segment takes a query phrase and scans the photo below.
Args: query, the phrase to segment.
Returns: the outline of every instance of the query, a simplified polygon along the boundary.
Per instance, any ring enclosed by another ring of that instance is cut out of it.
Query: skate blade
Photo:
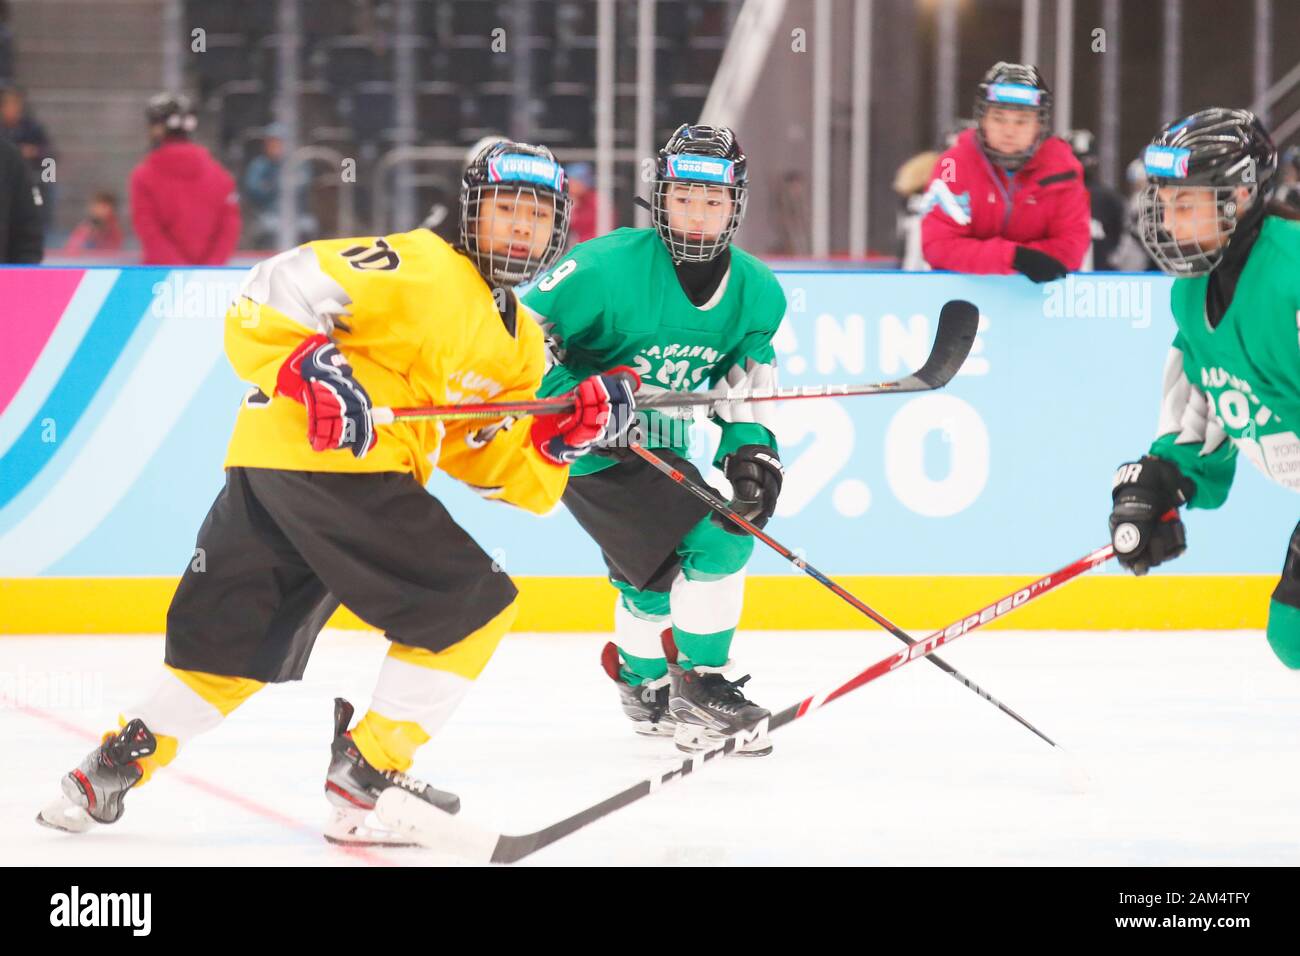
[[[675,736],[676,731],[676,725],[668,722],[651,723],[647,721],[642,721],[635,724],[634,731],[638,736],[663,738]]]
[[[358,808],[336,808],[322,830],[326,841],[334,845],[361,847],[387,847],[394,848],[419,846],[410,837],[388,829],[372,826],[366,821],[371,811]]]
[[[95,822],[83,807],[64,798],[59,798],[46,805],[36,816],[36,822],[43,826],[69,833],[80,833],[89,830]]]

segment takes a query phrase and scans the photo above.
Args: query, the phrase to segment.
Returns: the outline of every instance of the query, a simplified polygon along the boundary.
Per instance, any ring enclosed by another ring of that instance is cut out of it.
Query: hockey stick
[[[386,825],[411,837],[417,843],[476,862],[513,863],[658,790],[665,784],[691,774],[697,767],[734,751],[738,746],[790,723],[916,659],[930,656],[940,647],[1003,616],[1108,560],[1114,553],[1110,544],[1067,566],[1041,578],[912,645],[886,657],[833,688],[808,697],[750,728],[730,737],[713,748],[687,758],[669,772],[646,779],[541,830],[526,834],[512,835],[488,830],[446,813],[394,786],[380,793],[375,810]]]
[[[697,485],[676,469],[640,445],[633,443],[629,447],[636,454],[666,476],[705,503],[710,509],[726,518],[763,543],[904,643],[910,646],[917,644],[915,639],[844,588],[737,513],[707,488]],[[930,657],[931,663],[995,706],[1053,747],[1059,748],[1058,744],[1013,710],[1001,702],[939,657]]]
[[[930,391],[944,387],[958,371],[969,354],[978,328],[978,308],[964,300],[950,300],[941,308],[935,337],[930,354],[920,370],[899,380],[881,383],[808,386],[785,388],[739,389],[718,388],[699,392],[652,391],[637,397],[637,409],[658,409],[688,407],[706,407],[711,410],[719,405],[834,397],[850,397]],[[527,400],[416,407],[376,407],[370,412],[375,425],[387,425],[399,420],[494,419],[508,414],[519,415],[558,414],[573,410],[573,400],[565,396]]]

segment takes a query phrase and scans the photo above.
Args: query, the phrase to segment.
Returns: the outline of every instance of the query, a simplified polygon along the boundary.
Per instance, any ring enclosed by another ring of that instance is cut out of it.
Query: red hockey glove
[[[303,341],[281,367],[278,374],[276,391],[305,405],[308,418],[308,438],[314,450],[348,449],[359,460],[376,444],[377,437],[371,415],[372,403],[366,391],[354,377],[353,370],[336,346],[322,333]]]
[[[570,394],[576,405],[572,411],[559,415],[546,415],[535,418],[531,430],[532,440],[542,456],[557,465],[566,465],[599,446],[616,441],[624,435],[632,422],[635,405],[634,391],[641,384],[637,375],[628,367],[619,367],[583,380]]]

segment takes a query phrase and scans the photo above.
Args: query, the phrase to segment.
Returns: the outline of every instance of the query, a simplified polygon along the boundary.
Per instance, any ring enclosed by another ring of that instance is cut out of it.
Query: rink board
[[[1167,303],[1170,280],[1160,276],[1078,276],[1040,288],[1021,278],[921,274],[787,271],[779,273],[790,308],[776,343],[784,385],[876,381],[899,377],[923,362],[942,302],[965,297],[980,306],[983,326],[972,357],[947,389],[934,394],[782,403],[776,427],[788,475],[772,534],[910,628],[945,624],[1104,543],[1114,465],[1140,455],[1152,439],[1158,412],[1161,372],[1173,329]],[[244,392],[222,355],[222,316],[243,275],[242,269],[0,269],[0,312],[7,342],[0,356],[0,633],[157,632],[179,573],[192,558],[195,532],[221,483],[221,463],[236,408]],[[1300,501],[1243,464],[1227,507],[1187,516],[1190,551],[1168,570],[1137,582],[1110,569],[1073,584],[1014,616],[1014,628],[1260,628]],[[598,553],[562,508],[542,520],[482,499],[440,475],[429,487],[523,589],[521,628],[555,632],[609,628],[612,598]],[[745,628],[852,628],[861,624],[852,611],[760,547],[752,561]],[[707,465],[717,433],[707,422],[697,430],[697,458]]]

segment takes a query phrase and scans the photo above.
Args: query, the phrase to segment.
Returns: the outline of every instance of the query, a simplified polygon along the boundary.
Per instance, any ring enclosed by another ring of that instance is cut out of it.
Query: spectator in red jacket
[[[100,191],[95,193],[88,205],[86,217],[75,227],[62,251],[66,256],[89,252],[116,252],[122,249],[123,237],[118,215],[118,197],[110,191]]]
[[[576,162],[565,165],[565,171],[569,178],[570,194],[572,201],[569,229],[569,241],[572,246],[596,237],[598,233],[599,210],[602,204],[596,190],[594,166],[587,162]]]
[[[151,98],[147,112],[154,149],[133,171],[130,180],[130,202],[133,225],[142,245],[142,263],[158,265],[225,265],[236,246],[241,226],[238,197],[233,177],[202,146],[189,141],[198,121],[187,97],[163,93]]]
[[[1080,267],[1091,244],[1091,212],[1080,163],[1065,140],[1049,136],[1051,94],[1036,67],[998,62],[979,85],[975,108],[976,128],[964,131],[936,164],[923,206],[922,247],[925,258],[933,268],[980,274],[1022,273],[1037,283],[1055,280]]]

